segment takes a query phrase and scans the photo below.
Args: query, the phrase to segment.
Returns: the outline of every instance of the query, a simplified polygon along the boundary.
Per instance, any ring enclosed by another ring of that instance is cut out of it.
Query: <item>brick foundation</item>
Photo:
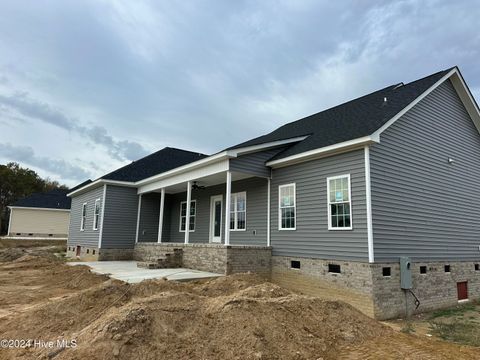
[[[94,247],[91,247],[81,246],[80,250],[80,254],[78,257],[76,254],[76,246],[68,245],[67,243],[67,257],[73,259],[78,259],[84,261],[97,261],[99,256],[98,248]]]
[[[373,286],[370,265],[367,263],[316,259],[272,256],[272,281],[291,290],[318,297],[329,300],[339,300],[350,304],[366,314],[373,317],[374,315],[374,309],[373,300],[371,295]],[[340,265],[341,269],[341,273],[328,273],[328,264]],[[295,269],[291,267],[291,261],[300,261],[300,269]]]
[[[228,275],[231,274],[245,272],[254,272],[266,277],[270,277],[270,268],[271,248],[267,247],[253,246],[227,246],[220,244],[192,244],[170,243],[139,243],[135,246],[134,257],[135,260],[148,262],[155,261],[160,257],[164,257],[166,253],[172,253],[174,248],[181,248],[183,251],[183,267],[212,272]]]
[[[372,264],[374,312],[375,318],[381,320],[406,316],[406,307],[405,298],[407,298],[409,314],[424,312],[458,305],[457,288],[457,282],[468,281],[468,297],[470,301],[480,299],[480,271],[475,271],[475,265],[480,262],[469,262],[412,262],[413,291],[420,301],[420,307],[415,311],[414,300],[412,294],[406,294],[400,287],[400,268],[399,263]],[[385,278],[382,274],[382,267],[391,267],[391,276]],[[427,274],[420,274],[420,266],[427,266]],[[450,265],[450,272],[445,272],[445,265]]]
[[[54,239],[58,238],[60,239],[64,239],[68,238],[68,234],[58,234],[38,233],[28,233],[14,232],[10,232],[8,235],[9,238],[31,238],[38,239],[36,238],[45,239]]]
[[[67,257],[74,259],[78,259],[84,261],[104,261],[127,260],[133,260],[133,249],[106,249],[88,246],[81,246],[80,252],[80,256],[76,257],[76,246],[67,245]]]
[[[406,316],[406,301],[408,305],[409,315],[458,305],[457,288],[457,283],[468,281],[468,300],[475,300],[480,299],[480,270],[475,270],[475,265],[480,262],[413,262],[412,267],[413,291],[420,301],[419,309],[415,309],[414,297],[400,288],[400,267],[398,262],[392,263],[370,263],[273,256],[272,261],[272,281],[293,290],[327,299],[344,301],[354,306],[366,314],[380,320],[402,317]],[[328,273],[328,264],[341,265],[341,274]],[[291,260],[300,261],[300,269],[292,269]],[[390,276],[383,276],[383,267],[390,267]],[[420,274],[420,266],[427,266],[427,274]],[[445,265],[450,265],[450,272],[445,272]]]

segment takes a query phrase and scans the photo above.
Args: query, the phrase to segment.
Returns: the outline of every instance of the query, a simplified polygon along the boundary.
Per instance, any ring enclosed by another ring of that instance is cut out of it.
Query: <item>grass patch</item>
[[[465,345],[476,346],[480,346],[480,332],[478,328],[478,324],[470,322],[458,322],[450,323],[430,322],[433,334],[445,340]]]
[[[465,312],[470,311],[475,311],[476,308],[474,303],[469,303],[467,304],[451,308],[439,310],[432,313],[429,318],[431,320],[436,319],[442,317],[449,317],[463,315]]]

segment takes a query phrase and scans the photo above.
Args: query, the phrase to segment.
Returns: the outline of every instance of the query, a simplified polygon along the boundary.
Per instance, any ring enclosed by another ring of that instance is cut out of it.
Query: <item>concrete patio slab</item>
[[[195,270],[183,268],[155,269],[149,269],[137,268],[137,261],[96,261],[92,262],[68,262],[67,264],[72,266],[81,265],[85,265],[90,267],[92,272],[109,276],[109,277],[131,283],[137,283],[147,279],[157,279],[164,278],[173,281],[187,281],[208,278],[214,278],[224,276],[224,275],[216,273]]]

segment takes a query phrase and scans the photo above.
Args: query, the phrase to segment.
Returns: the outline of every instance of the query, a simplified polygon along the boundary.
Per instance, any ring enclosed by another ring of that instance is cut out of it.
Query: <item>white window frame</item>
[[[93,230],[98,230],[98,225],[100,221],[100,211],[101,213],[100,205],[101,207],[100,203],[101,199],[99,198],[97,199],[96,199],[94,204],[93,219]],[[99,204],[98,207],[98,215],[96,211],[96,209],[97,211],[97,204]]]
[[[80,231],[85,231],[85,226],[87,215],[87,202],[86,202],[82,204],[81,211],[81,218]]]
[[[278,190],[278,230],[283,231],[292,231],[296,230],[297,221],[296,200],[296,183],[289,183],[291,184],[287,184],[279,185]],[[281,203],[281,189],[286,187],[290,187],[293,186],[293,193],[294,207],[293,205],[294,210],[295,218],[294,216],[295,222],[295,226],[292,228],[282,228],[282,215],[281,208],[282,210]]]
[[[328,230],[337,231],[348,231],[353,229],[352,203],[351,190],[351,179],[350,174],[345,174],[336,176],[327,177],[327,197],[328,219]],[[348,193],[349,199],[348,201],[349,205],[350,227],[333,227],[331,221],[331,204],[342,203],[347,203],[346,201],[338,202],[330,202],[330,181],[342,178],[340,179],[347,178],[348,184]]]
[[[181,229],[182,221],[182,205],[187,203],[187,201],[181,201],[180,204],[179,228],[179,232],[185,233],[184,232],[186,231]],[[196,219],[197,207],[196,200],[191,200],[191,203],[195,203],[195,211],[194,215],[192,215],[194,219],[194,226],[193,230],[189,230],[190,234],[191,232],[195,232],[196,224]],[[187,222],[187,218],[185,224],[187,229],[187,224],[189,229],[189,224],[190,216],[187,216],[187,213],[185,217],[188,218],[188,222]]]
[[[247,193],[248,192],[244,191],[242,192],[232,193],[231,196],[231,200],[235,201],[234,202],[234,207],[232,212],[232,208],[230,208],[230,218],[234,220],[234,228],[230,227],[230,231],[246,231],[247,227]],[[245,228],[241,229],[238,228],[238,218],[237,203],[237,199],[239,195],[244,194],[245,200],[245,211],[244,209],[245,217]]]

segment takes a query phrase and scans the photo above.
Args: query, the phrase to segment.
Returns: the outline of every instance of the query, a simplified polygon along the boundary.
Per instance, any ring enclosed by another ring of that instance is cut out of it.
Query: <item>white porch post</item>
[[[226,175],[226,190],[225,211],[225,245],[229,245],[230,243],[230,217],[231,195],[231,172],[227,170]]]
[[[160,207],[159,216],[158,236],[158,243],[161,243],[162,241],[163,222],[164,214],[164,206],[165,192],[165,188],[162,188],[161,191]]]
[[[137,218],[136,235],[135,239],[135,243],[138,243],[139,231],[140,214],[141,210],[142,194],[140,194],[139,197],[138,205]]]
[[[269,177],[267,180],[267,229],[267,246],[271,246],[271,228],[270,230],[271,224],[271,204],[270,206],[271,200],[271,180]]]
[[[185,234],[185,244],[189,244],[189,231],[191,204],[191,181],[187,181],[187,191],[186,210],[186,215]]]

